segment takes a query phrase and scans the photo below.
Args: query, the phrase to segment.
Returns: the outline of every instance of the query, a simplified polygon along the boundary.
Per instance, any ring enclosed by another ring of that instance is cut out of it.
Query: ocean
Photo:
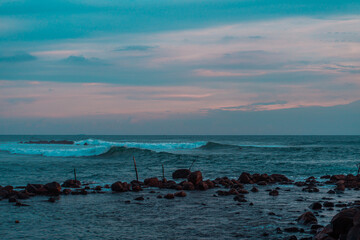
[[[46,183],[55,181],[60,183],[73,178],[74,168],[79,180],[92,186],[111,184],[119,180],[130,182],[136,178],[133,162],[133,156],[136,160],[140,180],[151,177],[162,178],[162,166],[164,166],[165,177],[170,180],[172,172],[181,168],[190,168],[201,171],[205,179],[213,179],[224,176],[237,179],[242,172],[257,173],[280,173],[295,181],[300,181],[311,176],[319,177],[325,175],[357,173],[357,165],[360,161],[360,136],[107,136],[76,135],[72,136],[26,136],[2,135],[0,139],[0,185],[25,186],[29,183]],[[287,224],[294,219],[297,213],[289,213],[291,199],[304,196],[310,200],[315,197],[301,193],[288,192],[276,201],[265,197],[249,196],[249,200],[259,207],[253,211],[246,205],[237,206],[231,198],[219,198],[208,192],[192,192],[183,200],[164,200],[143,191],[135,194],[145,196],[145,201],[133,203],[134,193],[108,194],[80,196],[64,196],[54,204],[49,204],[46,197],[37,197],[27,200],[29,207],[14,207],[4,200],[0,202],[0,239],[7,239],[220,239],[259,239],[259,231],[274,231],[276,225]],[[73,145],[51,144],[27,144],[23,142],[40,140],[65,140],[74,141]],[[281,212],[280,216],[271,217],[266,214],[271,210]],[[352,198],[352,194],[342,195],[343,199]],[[17,219],[21,220],[21,224],[12,224]],[[306,208],[305,203],[298,203],[301,207]],[[131,199],[131,205],[124,202]],[[156,193],[165,193],[163,189]],[[277,239],[271,236],[266,239]]]

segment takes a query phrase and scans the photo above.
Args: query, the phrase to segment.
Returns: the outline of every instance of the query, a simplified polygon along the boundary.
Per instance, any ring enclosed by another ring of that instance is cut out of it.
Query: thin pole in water
[[[164,169],[164,165],[162,163],[162,169],[163,181],[165,178]]]
[[[136,163],[135,158],[133,155],[133,160],[135,169],[137,182],[139,181],[138,177],[138,173]]]
[[[191,169],[196,160],[194,160],[189,168],[189,171],[191,171]]]
[[[76,169],[74,167],[74,173],[75,183],[77,180],[76,173]]]

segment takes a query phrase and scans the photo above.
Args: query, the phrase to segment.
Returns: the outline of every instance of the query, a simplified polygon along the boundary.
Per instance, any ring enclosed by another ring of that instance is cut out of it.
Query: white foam
[[[154,151],[163,150],[172,150],[191,149],[195,149],[200,147],[206,145],[207,142],[202,141],[200,142],[181,142],[177,143],[177,142],[156,143],[134,142],[111,142],[95,139],[86,139],[88,140],[83,140],[75,142],[75,144],[82,145],[88,144],[89,145],[95,145],[111,146],[109,147],[115,146],[122,147],[135,148],[151,150],[156,150]]]

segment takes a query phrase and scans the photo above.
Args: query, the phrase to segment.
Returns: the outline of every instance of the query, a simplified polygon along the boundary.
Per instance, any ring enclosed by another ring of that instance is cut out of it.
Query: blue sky
[[[267,1],[263,0],[239,1],[195,1],[191,0],[175,1],[40,1],[2,0],[0,6],[0,134],[61,134],[225,134],[360,134],[360,125],[353,123],[354,119],[360,120],[359,110],[360,90],[360,4],[355,1]]]

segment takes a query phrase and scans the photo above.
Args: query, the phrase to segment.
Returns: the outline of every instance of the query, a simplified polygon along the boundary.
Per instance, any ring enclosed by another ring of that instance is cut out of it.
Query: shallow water
[[[73,169],[76,168],[78,179],[98,185],[110,184],[118,180],[129,181],[135,179],[132,156],[136,158],[140,179],[156,176],[161,177],[163,163],[167,179],[171,177],[171,173],[177,168],[187,168],[195,161],[193,169],[202,171],[204,177],[212,179],[224,176],[236,178],[244,171],[252,173],[282,173],[294,180],[300,180],[310,176],[319,176],[327,174],[356,173],[356,163],[360,162],[360,136],[355,136],[0,136],[0,185],[11,185],[20,186],[29,183],[44,183],[55,181],[62,183],[65,179],[73,178]],[[288,226],[314,201],[326,195],[326,188],[319,193],[303,193],[300,188],[289,186],[279,186],[283,189],[291,188],[290,192],[280,190],[280,196],[273,198],[264,191],[276,186],[260,187],[260,192],[247,195],[247,200],[255,205],[251,207],[246,202],[238,206],[231,196],[225,197],[213,197],[214,190],[203,192],[188,192],[187,198],[171,200],[158,199],[147,190],[140,193],[101,194],[82,196],[64,196],[54,204],[44,202],[48,198],[37,197],[23,201],[31,205],[30,207],[16,207],[4,200],[0,202],[0,239],[7,239],[155,239],[232,239],[278,239],[273,230],[278,226]],[[76,145],[27,145],[18,142],[30,140],[76,140]],[[356,201],[355,191],[347,191],[343,196],[333,196],[335,201]],[[320,220],[324,225],[335,212],[323,211]],[[150,198],[138,203],[132,200],[139,195]],[[269,237],[258,237],[264,232],[272,233]],[[164,194],[172,190],[155,190]],[[277,216],[268,216],[269,211],[275,212]],[[301,196],[307,201],[295,202]],[[20,220],[21,224],[13,224],[16,219]],[[126,204],[124,200],[131,200],[131,204]]]

